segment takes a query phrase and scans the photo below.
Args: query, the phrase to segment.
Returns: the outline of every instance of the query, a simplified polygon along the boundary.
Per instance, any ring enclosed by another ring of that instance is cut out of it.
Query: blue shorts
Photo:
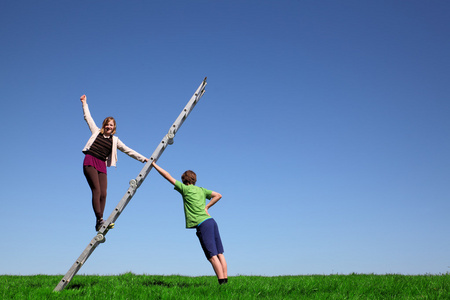
[[[212,257],[223,253],[224,251],[217,224],[213,218],[209,218],[201,223],[196,227],[197,231],[196,234],[199,239],[201,245],[205,255],[208,260]]]

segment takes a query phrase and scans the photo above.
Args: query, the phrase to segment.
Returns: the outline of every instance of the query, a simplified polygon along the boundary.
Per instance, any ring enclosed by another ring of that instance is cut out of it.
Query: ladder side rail
[[[91,241],[66,274],[55,288],[54,291],[60,291],[63,289],[69,284],[71,280],[79,270],[100,243],[104,241],[99,235],[96,235]]]
[[[140,186],[147,176],[151,170],[152,168],[152,161],[157,161],[164,151],[169,144],[169,139],[167,135],[165,135],[155,150],[152,154],[149,160],[142,169],[141,171],[136,178],[135,181],[137,188]]]
[[[125,194],[111,214],[96,236],[91,241],[57,286],[55,287],[54,291],[61,291],[67,286],[99,244],[105,242],[105,236],[109,230],[108,226],[115,222],[135,194],[137,189],[142,183],[153,167],[151,166],[152,161],[157,161],[168,145],[173,143],[173,139],[175,134],[193,109],[196,104],[205,92],[206,80],[206,76],[205,78],[171,127],[167,136],[166,134],[153,153],[150,159],[143,168],[136,179],[130,180],[130,186]]]
[[[114,223],[131,200],[138,188],[145,178],[143,176],[141,171],[137,178],[130,181],[130,186],[126,193],[106,221],[105,225],[101,228],[99,232],[106,234],[109,224]],[[158,159],[167,146],[167,144],[164,140],[159,144],[157,148],[154,152],[150,160],[146,164],[143,169],[150,168],[147,173],[151,170],[152,166],[151,165],[151,161],[153,161],[153,157],[157,155]]]
[[[205,78],[189,101],[170,128],[168,133],[162,140],[159,146],[162,148],[160,152],[158,148],[157,148],[152,155],[150,159],[141,171],[136,179],[137,187],[139,187],[142,183],[151,170],[152,168],[151,161],[157,161],[167,146],[173,143],[173,139],[176,133],[184,122],[187,117],[193,109],[205,92],[206,82],[206,76]]]
[[[199,100],[203,95],[205,92],[206,82],[206,78],[205,78],[187,104],[176,120],[173,124],[169,132],[175,135],[176,133],[184,122],[195,106]]]
[[[164,151],[174,138],[175,134],[203,95],[205,91],[206,83],[206,78],[205,78],[188,102],[171,127],[168,134],[163,137],[163,138],[153,153],[149,160],[135,179],[130,181],[130,187],[125,195],[108,218],[104,226],[100,229],[100,233],[107,233],[109,224],[114,223],[131,200],[137,189],[143,182],[151,170],[152,168],[151,161],[157,161]],[[171,131],[173,131],[173,135],[170,135]]]

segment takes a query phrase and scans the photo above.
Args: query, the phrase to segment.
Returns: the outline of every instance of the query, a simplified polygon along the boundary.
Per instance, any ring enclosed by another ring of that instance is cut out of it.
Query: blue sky
[[[2,187],[0,218],[0,275],[65,274],[95,235],[89,188],[82,172],[82,149],[91,134],[82,116],[80,96],[86,94],[94,120],[98,123],[111,114],[118,122],[117,134],[126,145],[149,157],[206,75],[208,79],[207,91],[158,162],[177,179],[186,168],[196,171],[199,185],[222,193],[223,199],[210,210],[221,231],[230,275],[290,275],[367,273],[436,274],[450,272],[449,212],[450,150],[450,55],[450,4],[446,1],[187,1],[3,1],[0,5],[0,82],[2,103],[0,180]],[[169,183],[152,170],[112,229],[78,274],[111,275],[125,273],[199,276],[214,274],[211,266],[204,258],[194,231],[185,229],[181,198]],[[144,165],[119,152],[118,167],[109,169],[106,218],[125,194],[129,180],[137,176]]]

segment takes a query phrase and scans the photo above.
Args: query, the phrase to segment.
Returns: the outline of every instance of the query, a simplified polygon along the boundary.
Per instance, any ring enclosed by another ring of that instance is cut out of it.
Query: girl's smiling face
[[[107,122],[104,126],[104,135],[109,136],[111,135],[114,130],[115,126],[115,125],[114,121],[111,120]]]
[[[101,131],[103,135],[108,136],[115,134],[116,130],[116,123],[113,117],[107,117],[103,122]]]

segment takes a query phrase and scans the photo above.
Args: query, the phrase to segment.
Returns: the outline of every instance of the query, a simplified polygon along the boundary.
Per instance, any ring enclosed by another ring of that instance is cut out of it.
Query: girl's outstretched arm
[[[90,113],[87,102],[87,98],[86,95],[82,95],[80,98],[82,105],[84,116],[84,118],[88,125],[92,133],[93,133],[99,130],[101,128],[98,128]]]

